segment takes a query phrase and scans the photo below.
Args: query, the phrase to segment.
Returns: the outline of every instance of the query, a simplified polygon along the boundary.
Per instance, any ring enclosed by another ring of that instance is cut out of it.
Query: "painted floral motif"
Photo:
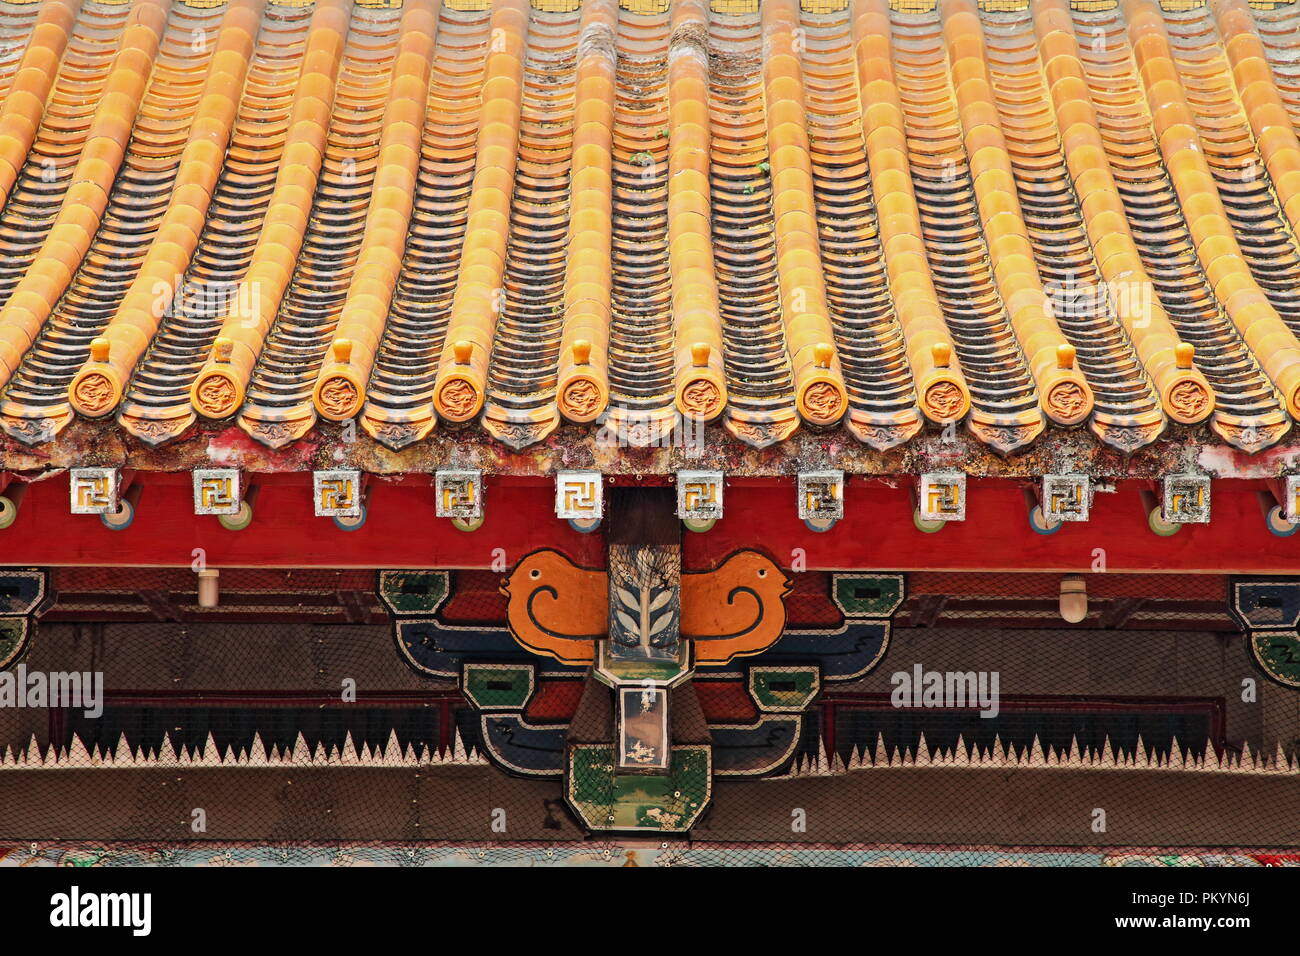
[[[1298,855],[1179,847],[1135,850],[1127,847],[1047,850],[955,845],[938,848],[900,846],[886,849],[865,845],[823,846],[790,844],[672,843],[666,849],[643,843],[628,846],[605,842],[549,842],[544,847],[524,844],[423,845],[400,854],[387,844],[350,846],[304,844],[287,847],[280,844],[236,843],[160,850],[151,845],[123,843],[108,846],[68,842],[41,844],[36,855],[27,843],[0,846],[0,867],[95,867],[122,866],[214,867],[240,865],[270,868],[335,865],[344,866],[480,866],[518,865],[591,867],[738,865],[879,867],[970,866],[1099,867],[1271,867],[1300,865]]]

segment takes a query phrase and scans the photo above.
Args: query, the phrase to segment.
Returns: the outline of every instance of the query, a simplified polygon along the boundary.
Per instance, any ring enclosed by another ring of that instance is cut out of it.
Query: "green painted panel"
[[[791,667],[776,668],[754,668],[750,673],[750,690],[760,710],[803,711],[819,691],[819,673],[816,667],[797,668]]]
[[[1276,680],[1288,686],[1300,688],[1300,639],[1295,632],[1285,631],[1256,631],[1251,633],[1252,650],[1255,658],[1263,670]]]
[[[901,574],[836,574],[834,581],[834,594],[836,602],[847,616],[858,617],[890,617],[902,603],[904,595],[904,580]]]
[[[606,745],[576,745],[571,752],[568,788],[571,803],[592,830],[638,830],[662,832],[683,832],[691,827],[709,801],[711,794],[711,759],[708,746],[673,747],[668,774],[661,775],[614,774],[614,750]]]
[[[483,711],[523,709],[533,689],[532,667],[524,665],[512,667],[466,664],[464,668],[463,689],[475,707]]]
[[[448,593],[448,575],[446,571],[387,570],[379,572],[379,595],[391,612],[398,615],[421,614],[430,614],[440,606]]]

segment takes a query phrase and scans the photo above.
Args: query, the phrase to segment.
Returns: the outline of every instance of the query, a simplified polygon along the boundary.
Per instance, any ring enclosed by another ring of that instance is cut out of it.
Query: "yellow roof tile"
[[[1209,422],[1226,440],[1252,449],[1277,439],[1300,410],[1300,303],[1285,282],[1300,277],[1300,101],[1246,0],[1203,7],[1128,0],[1119,3],[861,0],[410,0],[403,4],[324,0],[308,8],[271,0],[138,4],[92,18],[72,0],[57,0],[26,16],[27,49],[0,88],[0,207],[22,226],[23,274],[0,287],[0,427],[24,441],[49,440],[73,415],[110,416],[151,444],[177,436],[197,418],[237,419],[256,439],[278,446],[306,434],[316,419],[359,420],[376,439],[397,448],[425,436],[437,420],[474,421],[514,448],[543,439],[561,421],[610,423],[635,444],[655,441],[683,419],[715,420],[754,445],[779,441],[800,425],[838,426],[881,449],[909,440],[923,425],[961,422],[1002,453],[1026,445],[1050,422],[1087,426],[1126,451],[1155,439],[1167,422]],[[95,319],[83,316],[80,295],[106,285],[115,266],[125,279]],[[45,161],[54,172],[42,192],[29,189]]]

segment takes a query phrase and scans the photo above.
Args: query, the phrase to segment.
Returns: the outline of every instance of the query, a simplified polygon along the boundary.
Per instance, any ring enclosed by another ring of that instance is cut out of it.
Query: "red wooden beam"
[[[1213,519],[1209,525],[1188,525],[1170,538],[1148,531],[1136,481],[1119,483],[1117,492],[1096,494],[1089,523],[1067,523],[1054,535],[1038,535],[1029,528],[1020,481],[969,478],[967,518],[930,535],[914,527],[907,483],[852,477],[845,493],[845,518],[827,533],[814,533],[797,518],[793,478],[736,479],[726,486],[726,516],[707,534],[684,533],[683,552],[687,569],[710,568],[739,548],[767,550],[783,567],[802,561],[808,569],[1090,573],[1103,562],[1107,572],[1300,574],[1300,536],[1279,538],[1267,532],[1255,494],[1264,480],[1215,480],[1212,493]],[[0,564],[22,566],[190,567],[199,548],[208,566],[222,568],[478,568],[512,566],[529,551],[554,547],[584,566],[602,567],[605,547],[600,532],[584,536],[554,516],[551,478],[489,477],[486,484],[486,521],[479,530],[465,534],[435,515],[431,477],[423,474],[371,482],[366,525],[356,531],[342,532],[331,519],[313,516],[310,473],[251,476],[261,487],[252,526],[242,532],[224,530],[215,518],[194,516],[189,473],[138,473],[143,492],[133,525],[112,531],[93,516],[70,515],[67,476],[32,483],[16,522],[0,532]]]
[[[1212,522],[1205,525],[1185,525],[1175,536],[1161,537],[1149,531],[1138,492],[1147,482],[1119,482],[1116,492],[1095,495],[1089,522],[1065,523],[1057,533],[1043,536],[1029,529],[1021,481],[967,478],[967,518],[930,535],[917,530],[912,521],[909,484],[854,478],[847,483],[844,504],[845,518],[821,534],[807,529],[795,514],[795,492],[789,481],[758,479],[727,484],[724,518],[708,533],[686,535],[683,561],[692,569],[716,564],[737,548],[756,547],[767,549],[782,566],[789,567],[801,555],[808,569],[1018,571],[1089,574],[1103,563],[1108,572],[1300,574],[1300,536],[1278,537],[1267,531],[1255,494],[1262,480],[1215,480],[1212,487]]]
[[[138,473],[137,482],[145,487],[132,525],[122,530],[110,530],[95,516],[70,514],[67,475],[33,483],[15,523],[0,532],[0,564],[34,566],[76,565],[101,566],[191,567],[199,548],[208,567],[355,568],[489,568],[501,559],[512,565],[531,550],[556,547],[584,565],[602,565],[604,548],[600,535],[583,535],[555,517],[553,483],[544,479],[501,479],[488,482],[485,525],[473,533],[459,532],[448,519],[435,518],[431,475],[412,475],[393,482],[375,478],[369,486],[366,524],[355,531],[342,531],[331,519],[314,516],[310,473],[249,476],[260,486],[253,522],[243,531],[226,531],[214,517],[193,515],[192,479],[189,473]]]

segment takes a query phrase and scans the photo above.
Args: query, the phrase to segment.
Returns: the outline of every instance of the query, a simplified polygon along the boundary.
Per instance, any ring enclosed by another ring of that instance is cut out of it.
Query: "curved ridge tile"
[[[668,223],[675,361],[674,392],[677,411],[687,418],[707,422],[719,418],[727,404],[726,370],[711,222],[709,88],[709,8],[706,0],[679,0],[671,6],[671,33],[668,50],[669,82],[669,136]]]
[[[894,57],[888,0],[853,0],[852,13],[865,154],[891,299],[903,332],[922,413],[933,422],[944,425],[961,420],[971,409],[970,392],[955,355],[956,349],[937,295],[922,235],[920,212],[913,187],[905,121],[893,66]]]
[[[1279,315],[1293,332],[1300,330],[1300,252],[1274,193],[1275,182],[1263,162],[1236,94],[1233,77],[1208,10],[1193,10],[1167,18],[1171,47],[1209,168],[1217,183],[1224,209],[1251,273]],[[1274,104],[1276,117],[1286,120],[1280,104]]]
[[[566,276],[572,214],[570,204],[571,173],[576,167],[573,145],[580,48],[578,15],[573,13],[551,14],[536,13],[529,34],[520,127],[520,145],[506,262],[503,299],[496,329],[488,380],[488,400],[480,420],[486,430],[512,448],[524,447],[549,435],[561,421],[556,402],[558,372],[562,353]],[[573,380],[575,398],[585,390]]]
[[[1300,139],[1300,15],[1234,0],[1195,4],[867,0],[720,5],[702,1],[543,3],[509,0],[361,0],[54,2],[1,9],[0,77],[0,428],[33,445],[53,437],[74,415],[115,415],[123,430],[154,446],[184,433],[199,418],[229,418],[273,448],[304,436],[318,419],[353,419],[390,449],[406,448],[444,421],[470,422],[515,450],[544,439],[565,419],[638,447],[714,419],[757,448],[784,440],[801,425],[838,426],[879,450],[901,445],[929,423],[957,423],[1002,455],[1025,446],[1050,423],[1082,424],[1123,452],[1155,440],[1167,421],[1208,424],[1231,444],[1254,451],[1279,440],[1300,408]],[[1083,397],[1050,409],[1063,379]],[[207,41],[184,50],[195,23]],[[1115,291],[1154,288],[1155,299]]]
[[[901,445],[923,427],[902,331],[889,292],[859,113],[856,64],[848,5],[842,12],[825,16],[804,15],[801,20],[806,116],[815,203],[828,310],[842,366],[849,407],[846,424],[855,436],[879,450]]]
[[[6,302],[35,259],[57,218],[108,80],[129,11],[128,7],[104,8],[93,5],[83,10],[72,28],[65,52],[27,158],[0,214],[0,250],[0,306]]]
[[[0,45],[0,111],[3,107],[3,101],[10,89],[26,53],[26,46],[14,39],[30,38],[43,5],[32,3],[15,3],[11,1],[0,5],[0,36],[8,41]],[[63,43],[64,47],[77,11],[65,8],[64,13],[72,12],[65,25]],[[57,73],[61,52],[49,74],[51,81]],[[43,32],[43,45],[47,46],[52,37],[48,30]],[[20,164],[25,155],[18,160]]]
[[[120,36],[118,50],[59,212],[33,263],[16,286],[0,313],[0,388],[7,386],[40,335],[45,324],[82,266],[100,229],[119,170],[125,160],[133,126],[149,85],[149,77],[167,21],[167,3],[162,0],[143,0],[132,7]],[[27,440],[45,440],[69,419],[66,413],[61,420],[38,426],[33,433],[20,425],[10,433]],[[24,397],[11,397],[5,407],[13,414],[30,419]]]
[[[1088,94],[1097,107],[1094,116],[1106,157],[1092,165],[1104,171],[1107,167],[1123,204],[1127,227],[1159,301],[1179,336],[1195,348],[1195,363],[1214,389],[1214,410],[1210,425],[1219,436],[1247,450],[1275,443],[1290,426],[1282,400],[1216,298],[1201,265],[1152,128],[1152,122],[1117,9],[1108,12],[1074,15],[1077,46],[1065,45],[1065,52],[1076,53],[1083,68]],[[1079,193],[1105,195],[1099,174],[1084,172],[1078,179]],[[1118,239],[1102,239],[1097,246],[1101,260],[1110,260],[1116,251],[1101,252],[1103,242],[1117,247]],[[1048,56],[1049,70],[1064,70],[1071,60]],[[1097,207],[1102,200],[1088,200]]]
[[[480,117],[480,93],[490,42],[490,12],[478,10],[461,13],[444,2],[439,23],[410,232],[386,327],[376,355],[361,421],[363,428],[384,445],[398,450],[424,437],[437,425],[432,400],[438,357],[442,350],[456,282],[459,250],[464,241]]]
[[[803,420],[815,426],[834,425],[847,413],[848,400],[840,357],[829,315],[818,232],[811,158],[805,111],[804,80],[795,38],[801,38],[799,0],[767,0],[760,6],[764,31],[763,67],[778,277],[786,339],[794,376],[796,405]]]
[[[1029,11],[984,19],[986,51],[996,103],[1029,239],[1059,326],[1075,350],[1078,362],[1093,391],[1096,404],[1088,425],[1101,439],[1128,453],[1152,441],[1164,430],[1166,422],[1159,397],[1129,337],[1133,335],[1152,352],[1166,346],[1165,360],[1173,360],[1178,341],[1166,316],[1160,325],[1148,311],[1134,317],[1132,296],[1108,294],[1113,290],[1123,292],[1120,282],[1133,280],[1111,268],[1115,280],[1108,282],[1094,255],[1082,205],[1078,199],[1057,130],[1055,111],[1039,64],[1038,47]],[[1200,386],[1208,407],[1211,392],[1197,372],[1187,372]],[[1120,311],[1128,316],[1131,332],[1121,324]],[[1109,203],[1120,206],[1112,185]]]
[[[981,440],[1004,455],[1028,444],[1047,426],[1039,401],[1038,387],[1012,325],[991,266],[991,252],[985,237],[947,63],[941,25],[936,14],[891,16],[893,35],[893,66],[903,110],[911,172],[931,274],[971,397],[972,409],[967,426]]]
[[[1300,6],[1293,2],[1279,5],[1271,10],[1250,10],[1264,57],[1272,70],[1275,89],[1290,119],[1294,131],[1300,136],[1300,60],[1295,51],[1296,39],[1300,34]],[[1257,48],[1251,41],[1237,42],[1245,51],[1235,50],[1231,42],[1240,34],[1249,30],[1249,24],[1234,15],[1233,22],[1219,18],[1220,31],[1228,45],[1228,56],[1235,62],[1236,58],[1250,59]],[[1230,13],[1242,9],[1238,3],[1223,4],[1224,11]]]
[[[30,29],[18,24],[16,31],[27,35],[27,43],[11,74],[7,55],[4,81],[3,104],[0,108],[0,206],[5,205],[31,150],[43,121],[47,102],[61,70],[64,55],[81,5],[80,0],[49,0],[19,13],[23,19],[32,18]]]
[[[299,256],[291,271],[288,285],[254,366],[236,423],[255,439],[275,448],[302,437],[317,420],[311,396],[333,340],[356,270],[379,171],[383,120],[390,93],[389,79],[399,52],[401,10],[357,6],[353,10],[352,21],[343,55],[326,145]],[[350,357],[343,348],[336,360]]]
[[[450,318],[435,384],[433,402],[437,415],[451,422],[465,422],[475,417],[484,405],[487,374],[503,286],[512,193],[518,155],[524,55],[530,15],[527,0],[493,0],[490,49],[485,70],[481,123],[476,143],[477,162],[468,211],[468,220]]]
[[[582,11],[577,68],[567,246],[557,392],[558,412],[571,422],[592,423],[606,410],[609,402],[609,359],[612,276],[611,240],[613,147],[617,77],[617,41],[619,10],[616,0],[584,0]]]
[[[764,94],[761,71],[762,26],[756,14],[710,18],[711,69],[709,98],[711,230],[722,326],[728,402],[724,427],[745,443],[762,448],[783,440],[798,430],[799,420],[793,399],[793,377],[787,350],[778,288],[766,127],[761,115]]]
[[[616,96],[613,133],[611,275],[609,354],[610,407],[603,421],[604,434],[619,444],[643,446],[663,443],[679,422],[673,393],[675,367],[669,234],[668,183],[670,146],[668,53],[671,25],[667,10],[649,14],[624,13],[619,17]]]
[[[69,387],[86,358],[107,359],[101,336],[129,290],[156,238],[179,170],[181,157],[202,93],[202,82],[213,54],[210,38],[218,19],[213,12],[177,7],[170,16],[161,36],[153,69],[133,120],[119,167],[114,172],[106,206],[87,250],[66,284],[49,274],[47,261],[37,258],[14,297],[32,293],[31,277],[43,274],[47,281],[35,287],[49,295],[51,307],[36,338],[6,387],[0,426],[23,441],[53,439],[73,418]],[[87,388],[105,402],[116,397],[104,381],[91,380]]]
[[[1232,125],[1221,142],[1215,144],[1218,155],[1227,161],[1244,155],[1253,171],[1261,159],[1268,176],[1252,176],[1247,186],[1255,186],[1253,197],[1237,197],[1227,206],[1230,215],[1248,203],[1255,207],[1253,216],[1239,211],[1238,233],[1250,241],[1245,251],[1255,274],[1273,304],[1293,331],[1300,329],[1300,289],[1294,261],[1300,256],[1300,143],[1294,118],[1281,97],[1265,47],[1256,31],[1249,7],[1239,0],[1215,3],[1214,11],[1223,40],[1223,54],[1215,44],[1208,53],[1213,66],[1205,82],[1218,88],[1204,90],[1202,96],[1215,98],[1216,112],[1231,115]],[[1260,219],[1276,220],[1284,216],[1290,233],[1271,221],[1265,226],[1273,232],[1273,242],[1262,242]],[[1288,259],[1284,277],[1270,258]],[[1293,43],[1300,34],[1300,18],[1293,22]],[[1225,55],[1231,70],[1231,80],[1223,72]],[[1248,121],[1253,143],[1241,127]],[[1264,179],[1271,180],[1276,200],[1266,186]],[[1221,191],[1226,187],[1220,174]],[[1202,128],[1203,142],[1208,131]]]
[[[390,76],[377,162],[360,249],[331,347],[332,360],[322,365],[311,397],[318,414],[335,422],[351,418],[360,411],[379,341],[383,332],[406,249],[421,152],[421,141],[427,104],[437,19],[435,0],[407,0],[398,27],[398,43]]]
[[[1225,212],[1214,178],[1209,171],[1186,97],[1179,83],[1160,8],[1144,0],[1124,0],[1123,5],[1138,73],[1149,102],[1159,104],[1152,114],[1155,131],[1195,245],[1198,258],[1215,294],[1276,387],[1280,390],[1291,417],[1300,416],[1300,342],[1283,321],[1253,278]]]
[[[211,200],[225,158],[265,0],[233,0],[224,8],[194,114],[189,124],[188,137],[169,185],[169,200],[134,279],[101,335],[91,342],[91,354],[68,386],[68,400],[75,411],[90,418],[110,414],[121,401],[123,386],[156,333],[168,304],[173,301],[189,268],[208,217]],[[212,42],[205,38],[202,47],[207,48]],[[169,78],[168,85],[183,85]]]
[[[1093,413],[1093,392],[1076,364],[1076,352],[1059,327],[1039,275],[1020,204],[1014,175],[989,78],[982,24],[975,0],[940,0],[940,12],[966,152],[984,234],[992,256],[995,281],[1038,388],[1042,408],[1047,416],[1060,425],[1079,425]]]
[[[190,400],[190,388],[210,350],[230,301],[248,270],[273,191],[288,132],[291,109],[305,49],[311,8],[274,7],[264,15],[256,46],[251,55],[243,93],[222,168],[211,198],[209,213],[189,268],[164,313],[158,330],[128,384],[117,417],[121,426],[147,444],[156,445],[180,436],[197,418]]]
[[[1289,426],[1280,398],[1229,319],[1204,274],[1153,131],[1147,103],[1131,59],[1123,25],[1116,9],[1095,14],[1074,14],[1076,42],[1055,41],[1056,51],[1047,59],[1049,74],[1069,75],[1072,62],[1082,65],[1086,91],[1075,85],[1065,88],[1082,103],[1086,94],[1095,105],[1093,118],[1104,148],[1105,162],[1086,150],[1086,142],[1077,142],[1080,158],[1089,158],[1096,172],[1082,171],[1075,186],[1099,215],[1106,213],[1105,173],[1107,169],[1121,199],[1123,219],[1103,219],[1108,228],[1126,226],[1157,297],[1181,339],[1194,347],[1194,363],[1213,388],[1215,407],[1210,423],[1215,432],[1244,448],[1259,448],[1277,441]],[[1099,238],[1096,247],[1104,264],[1123,251],[1123,239]],[[1076,120],[1060,121],[1069,128],[1080,134]]]
[[[1074,24],[1064,0],[1049,0],[1034,11],[1034,24],[1058,138],[1054,137],[1053,166],[1060,166],[1061,148],[1069,173],[1068,189],[1088,238],[1086,267],[1097,287],[1104,287],[1107,295],[1091,297],[1121,322],[1126,348],[1135,351],[1158,393],[1164,413],[1182,424],[1202,421],[1214,411],[1214,392],[1204,374],[1195,368],[1195,349],[1183,342],[1161,303],[1146,291],[1154,287],[1130,231],[1125,207],[1109,165],[1087,79],[1075,43]],[[1127,442],[1132,447],[1153,439],[1162,429],[1153,421],[1137,424],[1131,438],[1145,437],[1145,441]],[[1087,350],[1085,343],[1074,338],[1075,345]],[[1094,375],[1107,375],[1104,364]]]
[[[272,323],[276,317],[303,246],[305,230],[318,183],[336,92],[337,79],[349,26],[352,0],[321,0],[314,11],[290,117],[289,129],[273,192],[248,271],[242,279],[206,361],[190,387],[190,400],[197,415],[213,419],[227,418],[240,408],[254,367]]]

